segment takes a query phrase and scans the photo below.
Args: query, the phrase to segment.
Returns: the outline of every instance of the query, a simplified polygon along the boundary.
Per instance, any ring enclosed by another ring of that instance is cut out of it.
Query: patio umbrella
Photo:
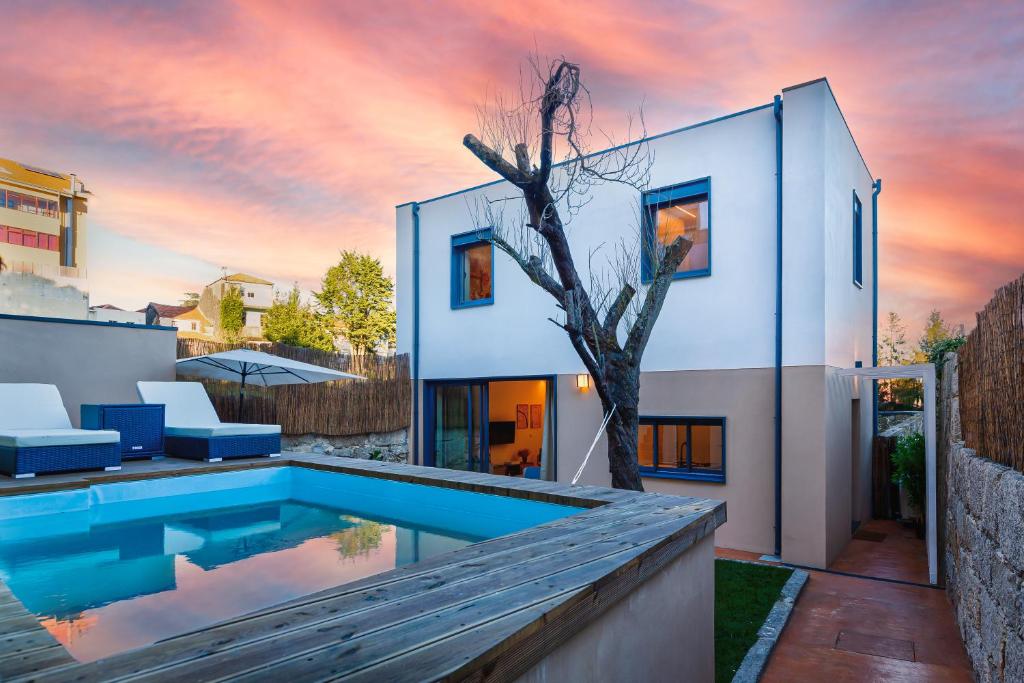
[[[241,421],[244,402],[244,393],[247,382],[267,387],[279,385],[313,383],[346,379],[366,379],[360,376],[286,358],[263,352],[246,349],[236,349],[222,352],[180,359],[175,362],[179,373],[212,379],[240,382],[238,401],[238,414]]]

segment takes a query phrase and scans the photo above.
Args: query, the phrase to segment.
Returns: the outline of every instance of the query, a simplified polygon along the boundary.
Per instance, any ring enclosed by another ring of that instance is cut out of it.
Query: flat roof
[[[768,103],[717,117],[664,132],[648,136],[589,154],[584,158],[589,158],[621,149],[633,145],[651,141],[704,126],[712,124],[772,107],[774,103]],[[821,77],[794,85],[781,88],[783,93],[824,82],[853,141],[855,149],[869,175],[874,178],[859,147],[832,89],[827,77]],[[410,201],[397,204],[395,208],[416,204],[422,205],[507,182],[500,178],[495,180],[451,192],[420,201]],[[553,167],[563,166],[566,162],[560,162]]]

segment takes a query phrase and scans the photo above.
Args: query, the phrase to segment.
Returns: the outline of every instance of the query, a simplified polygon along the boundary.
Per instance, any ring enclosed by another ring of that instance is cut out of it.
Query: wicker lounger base
[[[121,468],[121,448],[119,443],[115,443],[24,447],[0,447],[0,473],[14,477],[29,477],[37,474],[99,469],[110,470]]]
[[[168,456],[190,459],[213,461],[230,458],[278,455],[281,450],[281,442],[280,433],[271,435],[229,436],[206,438],[171,436],[165,436],[165,451]]]

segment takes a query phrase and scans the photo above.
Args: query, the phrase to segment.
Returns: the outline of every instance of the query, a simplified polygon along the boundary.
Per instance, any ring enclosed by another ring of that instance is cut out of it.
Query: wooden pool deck
[[[0,681],[156,681],[160,680],[331,681],[511,680],[519,676],[724,522],[724,502],[635,492],[316,455],[287,454],[279,459],[257,459],[210,464],[175,460],[130,463],[120,472],[39,477],[34,480],[0,480],[0,496],[84,487],[96,483],[174,476],[257,467],[298,466],[582,507],[581,513],[425,560],[88,664],[74,663],[63,649],[40,637],[25,647],[0,634]],[[0,615],[4,614],[5,588],[0,583]],[[34,619],[14,600],[23,618]]]

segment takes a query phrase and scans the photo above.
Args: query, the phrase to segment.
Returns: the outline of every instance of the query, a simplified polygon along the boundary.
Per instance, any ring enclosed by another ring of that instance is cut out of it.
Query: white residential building
[[[201,294],[198,308],[215,329],[219,323],[220,313],[220,302],[224,295],[231,287],[240,291],[245,309],[245,320],[242,332],[243,336],[259,338],[263,337],[262,326],[263,313],[270,308],[274,300],[273,282],[243,273],[227,274],[206,286]]]
[[[719,545],[761,553],[780,552],[786,562],[825,567],[848,542],[854,524],[870,518],[872,392],[837,374],[838,369],[873,364],[876,282],[873,226],[880,182],[874,182],[825,79],[787,88],[771,103],[647,139],[655,155],[649,193],[614,184],[602,186],[572,222],[569,239],[585,282],[588,249],[635,235],[639,199],[645,239],[670,239],[680,231],[695,243],[670,290],[642,362],[640,460],[646,490],[727,500],[729,521],[715,535]],[[552,298],[535,285],[476,228],[471,209],[477,199],[506,196],[517,191],[499,181],[436,198],[397,206],[398,352],[412,354],[415,394],[411,462],[570,481],[603,420],[601,404],[564,332],[547,320],[560,314]],[[603,438],[582,476],[581,483],[610,484]]]

